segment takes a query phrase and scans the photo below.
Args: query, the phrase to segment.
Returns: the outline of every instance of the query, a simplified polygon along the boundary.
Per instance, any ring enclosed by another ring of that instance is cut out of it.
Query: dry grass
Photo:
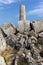
[[[16,54],[17,52],[17,50],[9,46],[8,45],[5,51],[1,53],[1,56],[3,56],[7,64],[8,64],[8,61],[9,63],[11,59],[10,56],[12,54]]]

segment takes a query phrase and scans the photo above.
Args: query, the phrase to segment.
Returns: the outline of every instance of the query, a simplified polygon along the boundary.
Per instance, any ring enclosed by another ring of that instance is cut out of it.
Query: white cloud
[[[43,2],[41,2],[32,10],[28,11],[27,15],[36,15],[40,17],[41,16],[43,16]]]
[[[3,10],[4,8],[4,6],[2,5],[7,4],[7,5],[10,4],[20,2],[22,1],[20,0],[0,0],[0,10]]]
[[[0,3],[4,4],[8,4],[15,3],[21,0],[0,0]]]
[[[43,13],[43,8],[38,8],[40,9],[35,9],[28,12],[28,14],[32,14],[30,15],[34,14],[32,15],[37,14],[35,15]]]

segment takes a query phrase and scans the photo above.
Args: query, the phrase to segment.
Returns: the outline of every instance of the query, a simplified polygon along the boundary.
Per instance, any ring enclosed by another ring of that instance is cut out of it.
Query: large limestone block
[[[22,20],[18,22],[18,24],[19,32],[22,33],[24,32],[24,22]]]
[[[1,56],[0,57],[0,65],[6,65],[4,58]]]
[[[36,21],[32,23],[32,27],[36,33],[43,31],[43,20],[39,20],[37,21]]]
[[[30,21],[25,20],[24,25],[25,30],[24,28],[25,32],[29,32],[31,28],[30,27]]]
[[[1,30],[0,31],[0,53],[6,49],[6,42],[4,38]]]
[[[30,30],[30,21],[25,21],[27,20],[24,21],[22,20],[18,22],[18,26],[19,30],[20,33],[29,32]]]
[[[16,33],[16,27],[12,24],[3,24],[2,29],[7,36],[8,34],[8,36],[12,34]]]

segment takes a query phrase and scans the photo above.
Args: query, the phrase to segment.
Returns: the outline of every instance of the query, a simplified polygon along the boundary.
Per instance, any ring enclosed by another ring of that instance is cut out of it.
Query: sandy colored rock
[[[43,31],[43,20],[39,20],[37,21],[36,21],[32,23],[32,27],[33,29],[36,33],[41,32]]]
[[[29,37],[33,36],[37,38],[38,38],[38,34],[35,32],[33,31],[35,30],[32,30],[28,33]]]
[[[19,30],[20,33],[29,32],[30,30],[30,21],[25,21],[27,20],[23,21],[22,20],[18,22],[18,26]]]
[[[8,34],[8,36],[12,34],[16,33],[16,29],[15,25],[11,24],[3,24],[2,29],[7,36]]]
[[[20,33],[23,33],[24,31],[24,22],[23,21],[19,21],[18,24],[18,28]]]
[[[25,7],[26,6],[22,5],[20,7],[20,20],[25,20],[26,18],[26,14]]]
[[[24,30],[27,32],[29,32],[31,28],[30,27],[30,21],[26,20],[25,19],[24,26]]]
[[[0,30],[0,53],[6,49],[6,42],[3,36],[1,29]]]

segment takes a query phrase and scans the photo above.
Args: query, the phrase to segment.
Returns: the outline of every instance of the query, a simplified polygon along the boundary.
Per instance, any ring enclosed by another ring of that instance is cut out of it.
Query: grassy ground
[[[1,53],[1,56],[3,56],[6,62],[7,65],[9,61],[10,63],[10,60],[13,58],[10,58],[11,53],[12,54],[16,54],[17,52],[17,50],[9,46],[8,45],[5,51]]]

